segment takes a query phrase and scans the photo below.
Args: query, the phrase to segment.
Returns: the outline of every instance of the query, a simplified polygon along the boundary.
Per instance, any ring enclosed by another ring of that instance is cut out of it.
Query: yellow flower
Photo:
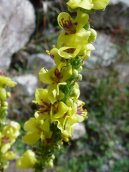
[[[107,5],[108,5],[110,0],[69,0],[67,4],[69,8],[73,10],[74,9],[82,8],[88,10],[94,9],[99,10],[105,9]]]
[[[68,115],[64,118],[62,118],[57,121],[57,126],[61,131],[62,136],[64,141],[67,141],[65,142],[69,141],[70,137],[71,138],[73,130],[73,125],[75,122],[73,118],[71,118],[73,117]]]
[[[62,100],[64,96],[64,93],[58,88],[62,85],[66,85],[65,81],[64,83],[52,84],[48,87],[48,97],[52,104],[53,104],[57,101]]]
[[[58,16],[58,20],[57,18],[59,26],[64,30],[65,34],[74,34],[84,27],[88,22],[89,17],[88,14],[84,13],[79,10],[77,12],[77,16],[74,20],[70,15],[70,14],[65,12],[61,12]]]
[[[61,70],[61,69],[64,65],[65,67],[67,62],[64,60],[66,59],[74,58],[79,52],[80,50],[80,48],[76,49],[75,47],[62,47],[58,49],[57,48],[53,48],[50,50],[50,54],[54,57],[54,60],[56,64],[58,69]]]
[[[44,119],[49,117],[47,116],[50,114],[51,108],[51,100],[49,99],[48,90],[49,89],[45,89],[39,88],[37,90],[36,88],[35,95],[35,100],[33,102],[38,105],[39,110],[38,111],[39,114],[43,114],[44,118]]]
[[[59,35],[57,43],[57,48],[53,48],[50,52],[50,53],[54,58],[55,62],[59,67],[59,63],[63,64],[67,62],[63,61],[65,62],[61,62],[61,58],[67,59],[74,58],[80,55],[84,57],[88,57],[92,49],[93,51],[93,46],[89,50],[89,45],[88,48],[88,52],[87,49],[87,44],[91,43],[95,41],[97,35],[95,30],[86,28],[88,29],[83,28],[88,22],[88,15],[78,10],[77,13],[77,17],[74,19],[72,19],[70,15],[68,13],[64,12],[60,13],[58,17],[58,22],[60,26],[63,30],[61,34]]]
[[[70,65],[67,66],[65,63],[65,66],[63,62],[62,65],[60,63],[60,68],[59,70],[57,66],[56,66],[49,70],[48,70],[44,68],[41,69],[39,73],[39,77],[41,82],[48,84],[54,84],[63,83],[71,76],[72,72],[72,66]]]
[[[67,3],[68,6],[72,9],[81,8],[85,9],[90,10],[94,7],[93,6],[92,0],[69,0]]]
[[[72,47],[76,49],[77,48],[81,48],[79,47],[83,46],[88,43],[88,40],[90,35],[90,31],[87,31],[83,28],[81,29],[77,32],[73,34],[70,34],[66,35],[64,31],[59,35],[57,43],[57,47],[58,49],[65,46],[66,47]],[[74,49],[72,52],[73,54]]]
[[[57,18],[59,26],[64,30],[66,34],[72,34],[76,33],[76,26],[72,18],[69,13],[63,12],[61,12],[58,16],[58,18]]]
[[[77,103],[73,103],[71,107],[68,107],[68,109],[63,116],[57,119],[56,118],[57,123],[57,127],[61,130],[62,136],[64,140],[65,141],[69,141],[69,139],[72,135],[73,130],[73,126],[75,123],[82,122],[87,116],[87,112],[84,108],[83,110],[84,103],[85,102],[83,102],[79,100],[78,99]]]
[[[9,77],[4,76],[0,76],[0,86],[4,87],[9,86],[7,87],[12,87],[16,86],[16,82],[12,81]]]
[[[39,116],[37,118],[33,118],[35,117],[29,119],[26,123],[25,121],[24,128],[26,131],[27,132],[25,136],[23,136],[23,141],[26,143],[32,145],[30,144],[35,144],[39,139],[44,140],[46,138],[50,138],[52,134],[51,130],[50,129],[50,124],[48,120],[46,118],[45,120],[41,118],[43,117]]]
[[[93,9],[98,10],[105,9],[108,4],[109,4],[110,0],[91,0],[93,1],[93,5],[94,5]]]
[[[57,126],[60,130],[65,141],[69,139],[71,136],[72,130],[72,126],[74,123],[75,122],[72,117],[76,112],[76,108],[75,103],[73,103],[71,102],[68,107],[66,104],[62,109],[62,112],[59,112],[63,115],[53,115],[53,118],[56,118],[54,119],[57,123]]]
[[[1,152],[4,153],[8,151],[13,143],[14,143],[16,139],[20,133],[19,134],[20,126],[18,123],[11,121],[13,122],[11,122],[3,128],[0,139]]]
[[[37,161],[36,157],[34,152],[30,150],[28,150],[17,160],[16,164],[17,168],[25,169],[29,168],[33,168]]]
[[[59,25],[63,30],[63,32],[59,35],[57,43],[57,48],[53,48],[50,52],[51,56],[53,56],[56,64],[58,64],[62,61],[61,60],[57,60],[62,58],[66,59],[74,58],[79,55],[84,56],[89,56],[89,51],[87,51],[86,47],[88,43],[94,42],[96,38],[96,34],[95,30],[91,29],[87,29],[83,28],[84,26],[88,24],[88,22],[89,16],[81,11],[79,9],[77,12],[77,17],[74,19],[73,20],[69,13],[64,12],[60,13],[58,17],[58,21]],[[84,54],[87,52],[88,52],[88,55]],[[65,61],[63,62],[66,63]]]
[[[59,68],[60,64],[65,63],[65,60],[60,57],[62,56],[59,56],[58,51],[58,49],[54,47],[49,51],[48,50],[48,54],[53,58],[58,69],[60,70],[60,66]]]
[[[60,56],[66,59],[73,58],[74,58],[82,53],[85,49],[86,44],[88,43],[89,37],[91,33],[91,31],[90,30],[86,30],[83,28],[81,29],[77,32],[73,34],[65,34],[65,31],[64,31],[59,35],[57,43],[58,52],[59,56]]]
[[[66,59],[74,58],[79,54],[81,47],[76,48],[74,47],[63,47],[58,50],[58,54],[62,57]]]
[[[60,65],[60,66],[52,68],[51,70],[45,70],[43,67],[39,73],[40,82],[41,80],[43,83],[50,84],[49,88],[48,89],[48,98],[52,104],[55,103],[56,100],[58,100],[58,98],[60,94],[60,93],[59,89],[60,85],[65,85],[67,80],[71,77],[72,73],[72,67],[69,63],[69,65],[67,65],[63,63],[61,64]]]
[[[75,113],[74,118],[77,123],[80,122],[84,121],[84,120],[87,116],[87,110],[83,108],[85,104],[83,101],[79,100],[77,101],[76,114]]]
[[[51,121],[53,122],[54,121],[58,121],[58,119],[63,118],[65,118],[65,115],[69,109],[69,108],[65,103],[60,101],[61,102],[58,102],[53,105],[53,109],[51,115]]]
[[[11,160],[15,159],[16,155],[13,151],[10,151],[6,152],[3,156],[3,158],[7,160]]]

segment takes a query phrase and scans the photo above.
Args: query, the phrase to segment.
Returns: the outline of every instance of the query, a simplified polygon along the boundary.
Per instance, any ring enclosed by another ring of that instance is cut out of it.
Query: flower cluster
[[[57,43],[51,50],[47,52],[54,61],[56,65],[49,70],[42,68],[39,73],[39,78],[41,82],[46,84],[49,86],[46,88],[38,88],[35,93],[35,99],[33,102],[37,105],[38,109],[33,116],[24,124],[24,128],[26,132],[25,136],[23,136],[23,140],[26,144],[33,145],[33,150],[27,150],[17,162],[17,166],[21,168],[35,168],[35,172],[42,171],[44,166],[52,165],[54,157],[53,154],[54,150],[56,150],[63,141],[68,142],[72,135],[73,129],[75,123],[82,122],[87,116],[87,112],[84,108],[84,102],[79,99],[80,90],[77,81],[82,79],[81,73],[84,60],[90,56],[92,50],[94,50],[94,46],[92,44],[95,40],[97,35],[95,30],[91,29],[88,20],[89,18],[88,11],[94,9],[104,9],[110,0],[69,0],[67,4],[71,13],[71,16],[69,13],[65,12],[60,13],[57,20],[59,25],[62,30],[58,38]],[[31,158],[28,154],[32,154]]]
[[[20,125],[18,123],[11,121],[12,122],[7,122],[7,118],[6,120],[8,107],[7,99],[10,95],[10,93],[6,91],[6,87],[13,87],[17,84],[14,82],[9,78],[5,76],[1,75],[0,76],[0,171],[1,171],[7,168],[10,160],[14,159],[16,155],[15,154],[11,149],[11,147],[15,141],[17,137],[19,134]]]
[[[5,120],[8,107],[7,99],[10,95],[10,93],[6,91],[6,87],[13,87],[17,84],[15,82],[11,81],[11,79],[2,75],[0,75],[0,113],[1,125],[4,124]]]
[[[12,121],[10,123],[6,124],[0,132],[0,164],[3,168],[4,166],[4,169],[7,168],[9,163],[8,160],[13,160],[16,156],[16,155],[11,149],[11,147],[15,141],[19,134],[20,125],[16,122]]]

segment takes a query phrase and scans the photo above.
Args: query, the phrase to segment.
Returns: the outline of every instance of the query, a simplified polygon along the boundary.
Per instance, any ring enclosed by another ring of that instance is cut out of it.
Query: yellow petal
[[[24,130],[33,132],[37,130],[36,126],[37,127],[36,119],[34,118],[30,118],[29,120],[25,122],[24,126]]]
[[[9,151],[5,153],[4,158],[7,160],[13,160],[16,156],[16,155],[13,151]]]
[[[93,6],[94,4],[93,9],[99,10],[104,9],[105,9],[108,4],[109,4],[110,0],[92,0],[93,2]]]
[[[65,103],[61,102],[59,102],[57,112],[56,114],[52,114],[51,118],[53,119],[51,120],[57,120],[55,119],[62,118],[64,115],[65,117],[65,114],[68,110],[69,109],[67,105]]]
[[[55,69],[53,68],[48,71],[47,69],[43,68],[42,68],[39,73],[39,77],[40,81],[47,84],[51,84],[52,82],[51,76],[53,72]]]
[[[32,145],[36,143],[40,138],[41,133],[39,132],[40,133],[34,132],[32,133],[27,133],[24,137],[23,135],[22,140],[27,144],[28,144]]]
[[[77,56],[81,48],[79,46],[78,48],[74,47],[63,47],[58,50],[58,54],[62,57],[66,59],[73,58]]]
[[[59,26],[67,33],[70,34],[72,34],[76,32],[76,25],[74,23],[72,18],[69,13],[63,12],[61,12],[58,16],[58,20],[57,18]]]
[[[63,46],[64,47],[73,47],[77,48],[86,44],[87,44],[90,34],[90,31],[86,31],[86,30],[82,28],[83,29],[80,29],[77,33],[68,35],[65,34],[65,32],[63,32],[59,35],[57,43],[57,47],[60,48]]]
[[[71,9],[80,8],[78,7],[89,10],[92,9],[93,6],[92,1],[93,0],[69,0],[67,4]]]
[[[50,103],[48,97],[48,90],[46,89],[38,88],[37,90],[36,88],[35,96],[36,100],[32,101],[35,103],[39,105],[42,105],[44,103]]]
[[[0,76],[0,85],[3,86],[7,86],[12,87],[16,86],[16,82],[12,81],[9,77],[4,76]]]
[[[34,152],[30,151],[32,150],[28,150],[17,160],[16,164],[17,168],[25,169],[29,168],[33,168],[33,167],[37,161],[36,157],[35,156]]]

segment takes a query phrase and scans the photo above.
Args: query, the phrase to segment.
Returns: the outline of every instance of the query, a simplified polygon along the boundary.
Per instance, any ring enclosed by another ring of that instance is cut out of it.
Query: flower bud
[[[48,167],[52,168],[53,166],[53,159],[50,159],[50,160],[47,165],[48,165]]]
[[[82,75],[80,73],[78,76],[78,80],[81,81],[82,79]]]
[[[76,79],[77,78],[79,74],[78,70],[74,69],[73,71],[73,75]]]
[[[6,90],[2,87],[0,87],[0,100],[4,101],[4,99],[5,101],[7,97]]]
[[[94,42],[95,41],[97,36],[97,32],[93,29],[90,29],[91,34],[90,35],[88,41],[90,43]]]

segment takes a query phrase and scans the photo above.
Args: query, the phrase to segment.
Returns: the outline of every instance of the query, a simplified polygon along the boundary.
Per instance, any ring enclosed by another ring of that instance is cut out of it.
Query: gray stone
[[[95,43],[94,42],[95,50],[91,55],[91,56],[85,63],[87,67],[91,67],[91,68],[95,66],[96,65],[104,66],[108,66],[115,61],[118,56],[118,50],[116,46],[112,41],[110,36],[103,33],[99,33],[97,37],[97,39]]]
[[[83,123],[77,123],[75,124],[74,125],[74,131],[72,135],[72,140],[79,139],[79,138],[84,136],[86,133],[85,127]]]
[[[102,164],[101,171],[102,172],[109,172],[110,170],[109,171],[109,166],[105,164],[103,166]]]
[[[14,1],[6,0],[0,0],[0,67],[3,68],[8,68],[10,64],[12,54],[14,53],[23,47],[27,43],[29,39],[31,34],[33,33],[35,26],[35,16],[33,7],[31,3],[27,0],[12,0]]]
[[[109,167],[111,167],[112,168],[115,162],[113,161],[115,160],[109,160]]]
[[[112,0],[110,5],[103,11],[97,11],[91,15],[91,24],[95,29],[102,30],[106,30],[108,32],[112,33],[112,37],[116,35],[114,34],[121,34],[123,32],[127,32],[127,29],[129,25],[129,19],[128,15],[129,7],[129,1],[127,0]]]
[[[35,78],[35,76],[30,74],[25,74],[27,75],[18,76],[13,78],[13,80],[17,82],[17,85],[15,89],[18,95],[30,96],[34,95],[35,91],[36,88],[38,84],[38,80],[36,76]]]
[[[121,158],[121,156],[119,152],[114,152],[113,151],[112,156],[115,160],[120,160]]]
[[[48,69],[52,67],[54,65],[54,61],[53,60],[49,55],[45,54],[34,54],[28,57],[28,68],[34,71],[38,71],[43,67],[48,68]]]
[[[129,0],[111,0],[111,4],[115,4],[122,3],[127,4],[125,5],[129,6]]]

